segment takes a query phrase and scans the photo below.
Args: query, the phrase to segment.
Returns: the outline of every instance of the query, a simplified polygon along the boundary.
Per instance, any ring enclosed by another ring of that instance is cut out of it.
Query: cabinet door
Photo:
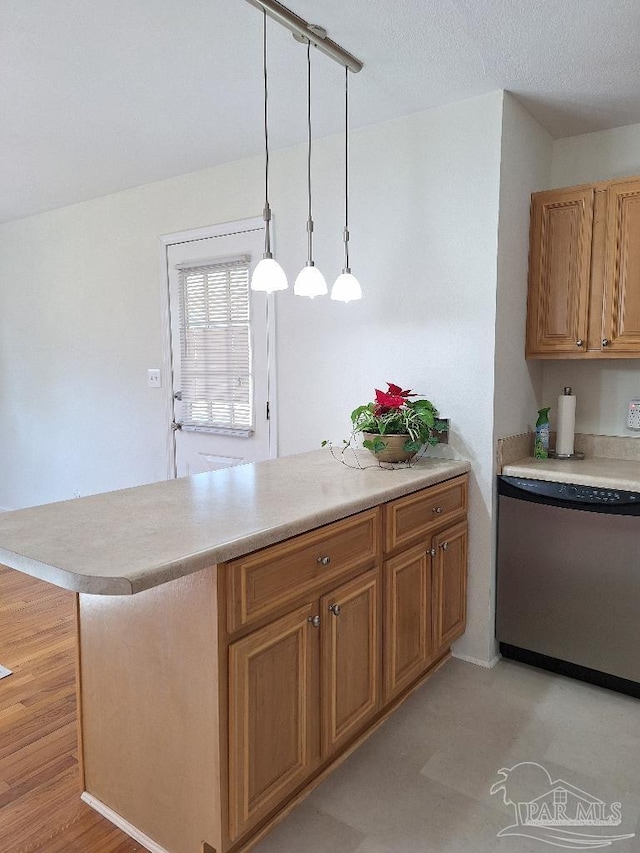
[[[384,631],[385,665],[384,679],[386,703],[401,692],[424,672],[433,658],[433,637],[431,607],[432,595],[431,558],[423,545],[413,548],[386,562],[384,566],[385,598]]]
[[[305,781],[319,759],[318,713],[319,655],[319,630],[309,620],[318,614],[317,604],[303,607],[230,645],[229,651],[229,833],[233,842],[283,802],[288,794]]]
[[[590,188],[579,189],[546,191],[532,196],[530,241],[528,306],[526,355],[586,352],[594,189]]]
[[[379,708],[380,662],[379,571],[373,569],[321,598],[322,628],[322,734],[323,757],[327,757],[359,732]]]
[[[435,642],[437,654],[449,647],[452,642],[464,633],[466,622],[467,536],[467,526],[466,522],[450,528],[435,536],[433,540],[435,555],[433,559],[434,569]]]
[[[636,353],[640,354],[640,180],[610,185],[607,192],[607,239],[606,246],[603,351]]]

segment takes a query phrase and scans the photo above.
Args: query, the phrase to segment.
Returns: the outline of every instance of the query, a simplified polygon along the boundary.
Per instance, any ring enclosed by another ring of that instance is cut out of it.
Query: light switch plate
[[[161,374],[160,369],[148,369],[148,387],[157,388],[161,388]]]
[[[628,404],[627,427],[629,429],[636,430],[640,430],[640,399],[631,399]]]

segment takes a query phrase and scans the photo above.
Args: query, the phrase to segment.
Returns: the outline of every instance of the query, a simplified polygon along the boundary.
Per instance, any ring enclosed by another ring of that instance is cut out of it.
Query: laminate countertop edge
[[[532,457],[527,457],[512,463],[504,465],[502,469],[502,475],[522,478],[614,489],[636,492],[640,492],[640,461],[600,457],[586,458],[582,460],[566,459],[536,459]]]
[[[0,563],[63,588],[84,594],[111,595],[135,594],[235,558],[468,472],[470,462],[429,457],[410,467],[388,470],[376,466],[362,470],[345,467],[322,450],[217,471],[0,514]]]

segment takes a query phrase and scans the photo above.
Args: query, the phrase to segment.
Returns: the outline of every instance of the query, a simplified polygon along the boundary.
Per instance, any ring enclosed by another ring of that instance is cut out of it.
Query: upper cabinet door
[[[555,190],[535,194],[532,198],[531,220],[528,313],[526,355],[586,352],[594,190],[590,188]]]
[[[611,185],[608,189],[607,243],[605,273],[603,348],[615,352],[638,352],[640,348],[640,181],[634,180]]]

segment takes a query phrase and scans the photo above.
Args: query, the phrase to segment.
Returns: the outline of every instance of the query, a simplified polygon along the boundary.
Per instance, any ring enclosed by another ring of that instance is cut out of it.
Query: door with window
[[[264,233],[262,220],[248,220],[165,238],[168,280],[173,412],[173,447],[175,476],[185,476],[269,458],[273,453],[274,440],[270,427],[269,303],[264,293],[251,293],[250,281],[253,268],[262,256]]]

